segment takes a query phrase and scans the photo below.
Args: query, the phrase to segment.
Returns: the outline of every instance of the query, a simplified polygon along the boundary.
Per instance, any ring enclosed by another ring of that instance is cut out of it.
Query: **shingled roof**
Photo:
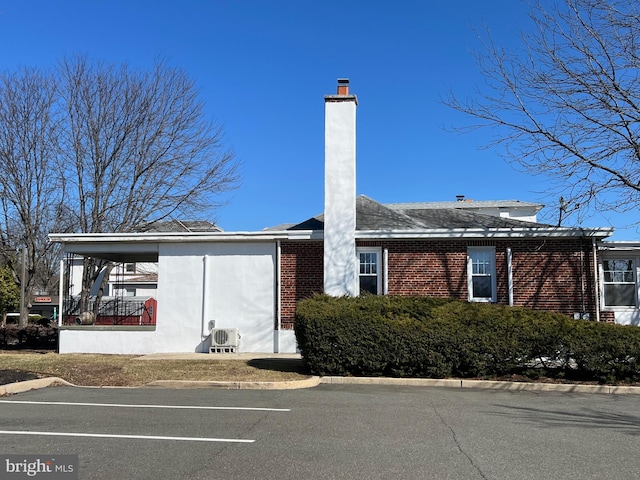
[[[528,202],[517,200],[476,200],[466,199],[466,200],[431,202],[390,203],[384,205],[396,209],[444,209],[442,208],[452,209],[473,210],[481,208],[513,208],[517,209],[522,208],[532,209],[538,212],[545,206],[543,204]]]
[[[431,204],[421,209],[422,204],[382,204],[364,195],[359,195],[356,200],[356,230],[377,230],[381,231],[468,228],[501,228],[548,227],[549,225],[494,216],[450,207],[436,208]],[[286,224],[271,228],[268,230],[323,230],[324,224],[324,213],[297,224]]]
[[[163,232],[175,232],[179,233],[192,232],[220,232],[223,230],[216,225],[206,220],[187,221],[171,220],[170,221],[156,222],[141,227],[138,231],[142,233],[148,233],[153,232],[158,233]]]

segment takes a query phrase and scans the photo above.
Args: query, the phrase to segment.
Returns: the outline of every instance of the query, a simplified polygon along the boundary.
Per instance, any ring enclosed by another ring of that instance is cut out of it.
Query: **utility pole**
[[[22,250],[21,280],[20,305],[20,309],[19,326],[24,328],[27,324],[27,316],[25,298],[25,289],[26,269],[27,251],[27,247],[23,245]]]

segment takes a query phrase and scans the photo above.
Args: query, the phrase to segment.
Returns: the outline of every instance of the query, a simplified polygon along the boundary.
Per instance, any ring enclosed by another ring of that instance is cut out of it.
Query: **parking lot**
[[[640,474],[640,464],[637,453],[640,442],[640,422],[636,396],[515,392],[391,386],[322,385],[312,389],[279,391],[200,389],[178,390],[56,387],[0,398],[0,443],[3,454],[78,454],[80,462],[79,479],[229,479],[384,478],[395,477],[420,479],[637,478]]]

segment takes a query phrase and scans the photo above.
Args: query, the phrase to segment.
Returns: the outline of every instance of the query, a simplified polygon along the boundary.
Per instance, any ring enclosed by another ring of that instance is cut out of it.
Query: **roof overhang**
[[[181,233],[177,232],[155,233],[135,233],[49,234],[50,241],[62,244],[65,253],[69,253],[100,258],[118,262],[157,262],[161,243],[205,243],[228,242],[275,242],[285,240],[323,240],[324,231],[318,230],[284,230],[280,231],[237,232],[201,232]],[[520,228],[486,229],[481,228],[459,229],[391,230],[386,231],[374,230],[356,230],[355,239],[384,239],[391,240],[414,239],[470,239],[515,238],[561,238],[580,237],[601,240],[613,234],[614,228]]]
[[[614,228],[600,228],[531,227],[527,228],[496,228],[492,229],[478,228],[408,230],[370,231],[364,230],[356,231],[356,239],[469,239],[514,238],[555,238],[586,237],[601,240],[613,234]]]
[[[621,252],[628,251],[640,252],[640,242],[636,241],[607,241],[599,244],[599,249],[605,251],[617,251]]]
[[[62,244],[64,252],[78,255],[94,257],[117,262],[157,262],[160,246],[164,243],[201,243],[224,242],[275,242],[279,240],[323,240],[323,231],[265,231],[263,232],[196,232],[186,233],[176,232],[154,233],[125,233],[61,234],[55,233],[49,234],[49,241]]]

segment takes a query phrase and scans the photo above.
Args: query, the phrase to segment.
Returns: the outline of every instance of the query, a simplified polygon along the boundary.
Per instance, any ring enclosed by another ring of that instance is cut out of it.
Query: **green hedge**
[[[458,300],[423,297],[393,297],[368,295],[356,298],[337,298],[319,295],[299,303],[296,314],[295,333],[304,362],[311,373],[321,375],[385,376],[490,378],[526,372],[530,376],[542,375],[605,382],[635,382],[640,380],[638,360],[640,356],[640,328],[573,320],[563,315],[523,308],[464,302]]]

